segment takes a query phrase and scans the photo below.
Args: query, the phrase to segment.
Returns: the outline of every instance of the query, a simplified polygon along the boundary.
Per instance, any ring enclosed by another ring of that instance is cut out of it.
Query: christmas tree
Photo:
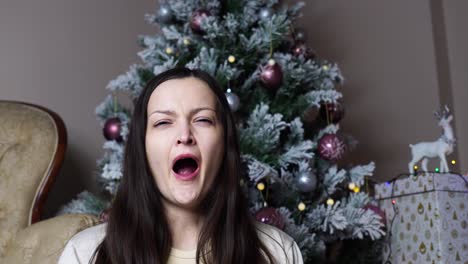
[[[143,49],[138,54],[143,62],[131,66],[128,71],[110,82],[107,87],[111,93],[96,109],[106,140],[103,146],[106,154],[98,163],[99,180],[108,199],[102,198],[85,191],[63,208],[62,213],[89,213],[98,215],[108,207],[122,176],[122,161],[131,110],[124,107],[116,100],[116,93],[123,92],[135,99],[148,81],[154,76],[166,70],[176,67],[198,68],[210,73],[226,90],[226,96],[238,123],[243,164],[244,180],[240,182],[250,202],[251,212],[257,220],[277,226],[295,239],[307,263],[324,257],[327,246],[336,241],[355,239],[362,241],[378,240],[384,235],[382,220],[378,210],[371,202],[371,197],[363,190],[367,176],[373,175],[374,163],[342,169],[336,164],[351,143],[339,133],[339,121],[343,118],[342,95],[337,89],[343,84],[343,78],[337,65],[320,58],[306,45],[303,31],[294,28],[293,21],[300,16],[301,2],[292,7],[279,7],[276,0],[229,0],[225,1],[207,0],[167,0],[159,5],[156,13],[145,15],[146,22],[160,27],[162,33],[139,37],[139,43]]]

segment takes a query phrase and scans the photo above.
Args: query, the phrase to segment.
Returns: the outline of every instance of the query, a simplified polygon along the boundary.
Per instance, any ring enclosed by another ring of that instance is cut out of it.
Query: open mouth
[[[195,177],[199,171],[199,167],[198,163],[195,159],[190,157],[185,157],[187,158],[182,158],[177,160],[174,164],[172,169],[174,173],[175,173],[177,178],[184,180],[189,180]]]

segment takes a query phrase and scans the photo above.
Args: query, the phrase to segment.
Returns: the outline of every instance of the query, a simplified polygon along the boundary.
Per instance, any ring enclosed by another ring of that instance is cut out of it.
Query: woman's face
[[[147,159],[154,178],[159,189],[162,194],[165,205],[173,206],[191,209],[196,209],[209,190],[219,170],[223,158],[224,148],[223,142],[224,132],[218,116],[216,98],[206,83],[196,78],[188,77],[188,78],[168,80],[160,84],[151,94],[147,108],[148,117],[145,143]]]

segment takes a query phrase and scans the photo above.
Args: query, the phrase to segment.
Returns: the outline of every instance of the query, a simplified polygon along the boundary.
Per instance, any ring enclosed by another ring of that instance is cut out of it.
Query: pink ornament
[[[383,210],[377,206],[374,205],[370,203],[363,207],[364,210],[370,210],[374,212],[376,214],[380,216],[380,221],[385,227],[386,221],[386,217],[385,212],[381,211]]]
[[[335,134],[326,134],[319,140],[318,145],[318,151],[321,157],[326,160],[332,161],[336,161],[340,159],[343,155],[345,151],[346,147],[343,141]]]
[[[115,141],[120,142],[123,140],[121,134],[120,135],[121,129],[121,121],[119,118],[115,117],[107,120],[104,125],[103,130],[104,137],[108,140],[117,140]]]
[[[255,215],[255,219],[260,222],[274,226],[280,229],[284,229],[284,221],[283,217],[275,208],[271,207],[264,207],[259,210]]]
[[[201,23],[202,19],[211,15],[209,11],[207,10],[202,9],[195,11],[192,15],[190,21],[190,26],[193,32],[200,34],[204,33],[203,28],[202,30]]]
[[[270,59],[267,65],[261,68],[260,78],[262,83],[264,87],[270,90],[275,91],[281,86],[283,78],[283,75],[282,70],[279,64],[277,63],[272,59]]]

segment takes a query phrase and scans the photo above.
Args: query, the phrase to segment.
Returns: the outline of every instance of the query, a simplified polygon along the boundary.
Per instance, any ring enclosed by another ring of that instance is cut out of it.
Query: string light
[[[323,65],[322,68],[326,71],[330,70],[329,69],[329,66],[327,65]]]
[[[171,47],[167,47],[165,51],[167,54],[172,54],[174,51],[175,50]]]
[[[420,168],[416,165],[415,164],[413,168],[415,169],[413,170],[418,170]]]
[[[396,204],[396,200],[392,199],[392,204]]]
[[[257,189],[261,191],[263,191],[265,188],[265,184],[260,182],[260,183],[257,184]]]
[[[360,190],[359,186],[354,186],[356,187],[352,190],[356,193],[358,193]]]
[[[188,38],[184,38],[183,42],[185,46],[186,44],[186,46],[190,45],[190,39]]]
[[[329,205],[333,205],[334,204],[334,200],[332,198],[328,198],[330,199],[327,199],[326,204]]]
[[[456,160],[452,160],[451,163],[453,165],[457,164],[456,163]]]
[[[356,188],[356,184],[352,182],[350,183],[349,183],[348,187],[350,190],[354,190]]]
[[[228,57],[228,61],[231,63],[234,63],[236,59],[233,55],[231,55]]]
[[[436,172],[439,172],[440,170],[437,166],[435,169]]]
[[[298,205],[299,212],[300,211],[304,211],[306,209],[306,205],[302,202],[301,201]]]

